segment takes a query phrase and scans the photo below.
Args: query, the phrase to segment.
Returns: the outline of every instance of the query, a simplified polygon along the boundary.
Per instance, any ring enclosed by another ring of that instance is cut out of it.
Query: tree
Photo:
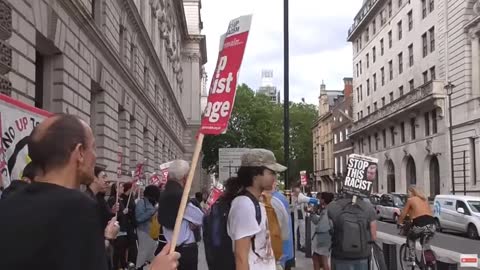
[[[280,163],[285,164],[283,142],[283,105],[272,103],[268,97],[263,95],[255,95],[254,91],[244,84],[237,87],[236,98],[229,125],[226,133],[218,136],[206,136],[203,143],[203,159],[202,166],[209,173],[218,173],[218,148],[263,148],[272,150]],[[315,106],[303,103],[291,103],[290,108],[290,161],[288,162],[290,179],[298,179],[300,170],[312,171],[312,148],[313,146],[311,129],[314,121],[317,114]]]

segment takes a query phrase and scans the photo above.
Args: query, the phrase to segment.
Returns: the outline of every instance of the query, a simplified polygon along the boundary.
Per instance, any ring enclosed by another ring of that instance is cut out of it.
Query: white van
[[[436,225],[438,230],[446,229],[466,233],[470,239],[478,239],[480,230],[480,197],[472,196],[448,195],[436,195],[434,202],[434,216],[436,221]]]

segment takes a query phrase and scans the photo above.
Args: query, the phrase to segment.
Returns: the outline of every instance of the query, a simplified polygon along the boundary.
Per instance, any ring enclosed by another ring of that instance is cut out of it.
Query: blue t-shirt
[[[280,261],[283,267],[286,263],[289,260],[294,258],[293,243],[293,235],[290,229],[289,239],[283,241],[283,255]],[[290,209],[288,200],[287,199],[281,192],[277,191],[276,191],[272,193],[272,197],[273,196],[279,199],[283,204],[288,214],[289,212],[290,214]],[[292,228],[292,224],[291,217],[289,214],[288,218],[289,222],[289,228]]]

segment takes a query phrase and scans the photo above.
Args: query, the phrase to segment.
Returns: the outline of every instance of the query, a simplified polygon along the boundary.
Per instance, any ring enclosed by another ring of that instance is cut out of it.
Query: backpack
[[[227,232],[228,217],[231,205],[231,202],[229,202],[220,198],[211,207],[208,214],[204,216],[203,225],[203,240],[204,242],[206,259],[209,270],[216,270],[235,269],[235,258],[233,250],[233,242]],[[255,207],[255,213],[258,224],[260,225],[261,221],[261,211],[259,201],[250,192],[244,192],[240,195],[248,196],[251,200]],[[255,251],[254,238],[252,236],[252,250]]]
[[[370,227],[363,204],[359,202],[354,204],[350,201],[343,202],[345,203],[340,202],[341,210],[338,216],[333,220],[334,226],[332,246],[332,255],[334,258],[352,260],[369,258],[370,254],[369,242],[370,240]]]
[[[268,223],[268,227],[270,234],[270,238],[276,262],[279,261],[283,254],[283,244],[281,227],[276,214],[275,210],[272,205],[271,200],[272,200],[272,196],[268,194],[263,194],[263,201],[265,205]]]
[[[156,212],[150,219],[150,228],[149,233],[150,237],[154,240],[156,240],[159,238],[160,230],[161,225],[159,224],[158,219],[158,212]]]

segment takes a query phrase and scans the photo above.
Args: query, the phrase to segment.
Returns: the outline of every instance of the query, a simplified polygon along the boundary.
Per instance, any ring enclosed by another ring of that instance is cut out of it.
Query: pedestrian
[[[89,185],[94,179],[94,168],[96,159],[95,146],[95,139],[91,129],[87,123],[75,116],[63,114],[57,114],[41,122],[33,131],[28,144],[29,155],[34,165],[39,166],[42,175],[36,177],[33,183],[20,190],[11,198],[0,203],[0,229],[2,236],[0,243],[0,254],[9,255],[1,257],[0,264],[0,269],[28,270],[26,269],[79,270],[87,269],[106,270],[107,264],[104,240],[104,235],[108,237],[110,230],[103,230],[97,217],[95,202],[83,194],[79,190],[81,184]],[[110,228],[115,226],[111,221]]]
[[[376,213],[373,207],[363,200],[355,198],[351,195],[345,193],[344,198],[331,202],[327,207],[327,211],[328,217],[332,220],[333,224],[331,263],[333,270],[368,270],[368,262],[371,252],[371,248],[370,243],[376,240],[377,227],[376,220]]]
[[[184,160],[174,160],[171,164],[168,170],[168,177],[165,189],[160,195],[158,215],[158,221],[162,227],[163,233],[168,242],[171,242],[176,219],[183,193],[184,188],[190,168],[188,162]],[[176,245],[176,249],[181,255],[178,270],[197,270],[198,266],[198,246],[194,234],[194,229],[202,224],[204,214],[202,210],[194,205],[192,202],[188,202],[182,221],[178,238]]]
[[[321,202],[311,214],[311,219],[313,224],[312,249],[312,258],[313,262],[314,270],[320,270],[321,268],[324,270],[330,270],[329,259],[330,255],[331,243],[331,235],[330,233],[333,226],[332,221],[328,218],[327,207],[333,199],[333,193],[325,192],[317,193],[317,199]]]
[[[281,259],[280,258],[280,262],[282,266],[285,270],[290,270],[292,267],[294,260],[293,240],[292,225],[292,221],[291,216],[292,215],[288,214],[288,238],[287,239],[283,241],[283,246],[282,250],[283,255]],[[284,194],[282,194],[277,188],[272,194],[273,196],[281,201],[284,208],[287,212],[288,213],[290,212],[290,205],[288,200]]]
[[[296,186],[298,187],[294,187],[293,191],[292,202],[292,210],[294,215],[295,225],[295,232],[298,237],[297,246],[297,247],[300,251],[305,252],[305,239],[306,235],[305,228],[305,210],[306,206],[305,204],[298,201],[298,198],[301,192],[300,187]]]

